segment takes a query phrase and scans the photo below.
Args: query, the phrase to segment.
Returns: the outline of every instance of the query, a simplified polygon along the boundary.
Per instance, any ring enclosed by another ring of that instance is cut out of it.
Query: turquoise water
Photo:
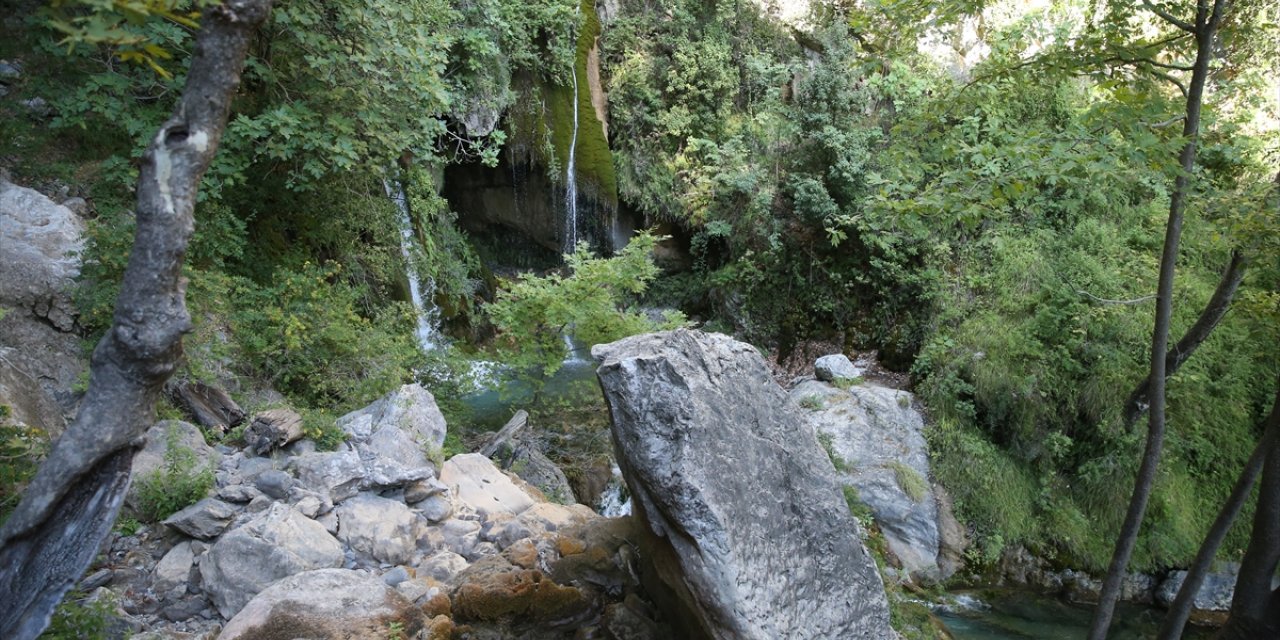
[[[1013,591],[984,591],[952,594],[960,603],[935,609],[935,613],[957,640],[1079,640],[1086,637],[1092,613],[1091,607],[1066,603],[1060,600],[1030,595]],[[1164,614],[1164,610],[1122,603],[1117,610],[1110,636],[1111,640],[1143,640],[1155,637]],[[1211,631],[1192,627],[1182,636],[1188,639],[1209,638]]]

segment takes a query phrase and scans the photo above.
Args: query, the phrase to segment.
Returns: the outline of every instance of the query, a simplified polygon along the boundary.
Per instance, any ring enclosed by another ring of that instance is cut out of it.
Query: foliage
[[[900,461],[894,460],[887,464],[893,470],[896,483],[912,501],[919,502],[927,496],[929,488],[926,480],[914,469]]]
[[[310,410],[303,413],[303,429],[305,436],[315,442],[318,450],[323,451],[334,451],[347,439],[348,434],[336,425],[336,417],[331,413],[321,410]]]
[[[111,597],[89,597],[80,592],[72,591],[66,595],[55,611],[47,629],[39,637],[43,640],[105,640],[113,636],[112,629],[117,620],[116,604]]]
[[[47,435],[41,430],[12,422],[11,409],[8,405],[0,405],[0,522],[3,522],[17,505],[23,490],[34,475],[48,448],[49,444]]]
[[[179,442],[179,433],[175,425],[170,425],[166,434],[166,448],[162,466],[149,473],[137,478],[137,515],[143,522],[158,522],[207,496],[214,485],[215,479],[213,465],[199,466],[195,452]]]
[[[545,380],[558,371],[569,354],[565,339],[570,337],[582,344],[605,343],[642,332],[678,326],[684,321],[679,315],[668,315],[661,323],[653,321],[633,306],[636,296],[640,295],[658,273],[650,255],[657,239],[650,234],[643,233],[636,236],[617,256],[610,258],[594,257],[583,242],[573,254],[566,254],[567,277],[554,272],[546,276],[527,275],[509,284],[484,308],[499,331],[498,342],[503,361],[519,374],[534,380]]]
[[[815,394],[804,396],[798,401],[798,405],[803,408],[816,411],[822,409],[824,405],[823,399],[819,396]]]
[[[846,473],[853,470],[852,465],[837,452],[834,445],[834,438],[830,433],[824,432],[818,432],[817,437],[818,441],[827,454],[837,472]]]

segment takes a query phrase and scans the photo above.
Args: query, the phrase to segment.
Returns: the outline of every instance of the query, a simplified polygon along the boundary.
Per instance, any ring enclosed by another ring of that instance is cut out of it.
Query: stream
[[[1039,596],[1011,590],[957,591],[948,595],[946,602],[933,607],[934,613],[956,640],[1077,640],[1086,637],[1092,614],[1091,607],[1068,603],[1059,599]],[[1122,602],[1118,607],[1109,637],[1115,640],[1143,640],[1155,637],[1165,610]],[[1188,639],[1210,638],[1211,630],[1189,626],[1183,637]]]

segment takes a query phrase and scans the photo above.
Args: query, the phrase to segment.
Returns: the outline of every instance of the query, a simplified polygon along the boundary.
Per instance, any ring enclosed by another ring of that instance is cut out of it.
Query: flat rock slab
[[[845,503],[832,464],[813,431],[772,378],[764,360],[753,347],[723,335],[679,330],[638,336],[593,348],[593,355],[602,363],[597,372],[610,408],[615,449],[639,515],[651,533],[669,545],[677,566],[660,578],[698,620],[701,635],[718,639],[833,638],[878,640],[893,637],[883,585],[873,561],[858,537],[859,530]]]
[[[399,628],[404,637],[413,637],[423,627],[424,621],[420,610],[376,576],[346,569],[325,569],[301,573],[282,579],[261,592],[231,619],[218,637],[219,640],[257,640],[269,638],[306,638],[310,640],[387,640],[394,625]]]
[[[536,501],[484,456],[479,454],[460,454],[450,459],[443,465],[440,480],[451,489],[455,498],[469,505],[478,513],[486,517],[502,513],[517,516],[534,505]]]

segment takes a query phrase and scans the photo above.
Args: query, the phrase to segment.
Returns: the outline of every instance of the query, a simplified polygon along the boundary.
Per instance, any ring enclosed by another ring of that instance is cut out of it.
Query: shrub
[[[887,465],[894,471],[896,483],[912,501],[919,502],[928,494],[928,485],[926,480],[913,468],[899,461],[892,461]]]
[[[824,404],[823,399],[817,395],[809,395],[800,399],[798,403],[800,407],[811,410],[819,410],[823,408]]]
[[[162,467],[141,477],[138,481],[138,517],[145,522],[157,522],[205,497],[214,486],[215,479],[213,465],[199,466],[194,450],[179,444],[177,427],[171,426],[167,433],[167,446]]]

